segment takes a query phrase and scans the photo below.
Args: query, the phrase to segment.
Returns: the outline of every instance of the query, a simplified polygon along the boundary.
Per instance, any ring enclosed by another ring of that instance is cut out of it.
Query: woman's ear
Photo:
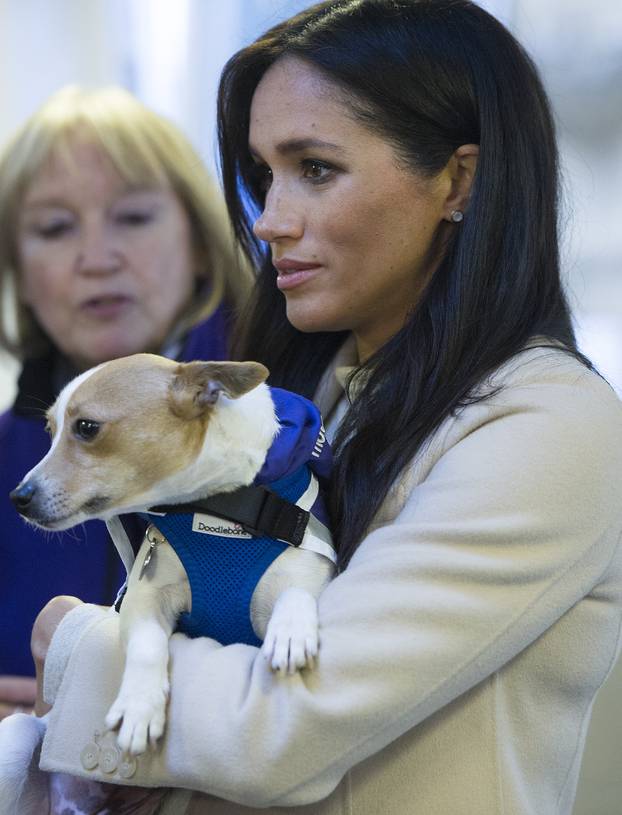
[[[475,144],[465,144],[457,148],[450,158],[447,167],[451,180],[450,192],[445,201],[445,220],[455,223],[460,222],[468,207],[468,202],[479,156],[479,146]]]

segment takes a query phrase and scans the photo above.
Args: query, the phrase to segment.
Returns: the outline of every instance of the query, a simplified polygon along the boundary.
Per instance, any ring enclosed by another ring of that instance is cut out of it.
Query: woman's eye
[[[68,221],[55,221],[49,223],[41,224],[34,227],[34,230],[39,237],[52,240],[60,237],[67,233],[72,227],[72,223]]]
[[[100,429],[100,424],[93,420],[80,418],[74,422],[73,429],[75,436],[84,441],[90,441],[96,437]]]
[[[273,177],[272,171],[266,164],[254,164],[251,171],[253,187],[263,194],[271,187]]]
[[[148,224],[152,222],[154,217],[152,211],[136,210],[120,212],[116,217],[117,222],[123,225],[132,226],[140,226]]]
[[[321,161],[313,159],[306,159],[301,162],[303,177],[311,180],[315,182],[321,182],[326,181],[333,175],[333,167]]]

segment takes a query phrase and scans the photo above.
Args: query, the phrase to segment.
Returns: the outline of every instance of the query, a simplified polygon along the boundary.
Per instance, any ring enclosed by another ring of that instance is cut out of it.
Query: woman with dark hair
[[[545,93],[530,59],[501,24],[468,0],[338,0],[315,6],[273,29],[233,57],[223,73],[219,104],[222,165],[228,205],[239,240],[260,269],[254,302],[238,352],[268,364],[273,384],[316,396],[334,437],[337,464],[331,492],[341,571],[320,598],[321,644],[317,669],[292,676],[273,675],[255,649],[174,635],[171,644],[171,693],[167,734],[159,751],[141,756],[131,780],[81,764],[80,754],[101,724],[118,685],[122,654],[116,616],[82,604],[65,616],[53,636],[45,664],[47,700],[53,703],[40,767],[100,780],[200,791],[170,793],[167,804],[176,812],[234,813],[251,808],[307,806],[305,812],[403,815],[570,814],[591,705],[617,656],[622,606],[622,513],[617,486],[622,469],[622,413],[618,399],[578,350],[560,280],[557,234],[557,160],[553,127]]]

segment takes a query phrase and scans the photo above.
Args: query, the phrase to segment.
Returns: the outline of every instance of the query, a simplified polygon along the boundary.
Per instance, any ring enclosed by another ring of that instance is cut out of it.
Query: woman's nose
[[[296,213],[295,209],[288,200],[273,188],[267,192],[264,209],[254,224],[253,229],[254,234],[261,240],[272,243],[284,239],[298,239],[302,237],[304,229],[302,217]]]
[[[79,272],[86,274],[106,274],[115,271],[119,268],[121,260],[119,252],[112,237],[103,225],[89,224],[82,227],[78,249],[77,264]]]

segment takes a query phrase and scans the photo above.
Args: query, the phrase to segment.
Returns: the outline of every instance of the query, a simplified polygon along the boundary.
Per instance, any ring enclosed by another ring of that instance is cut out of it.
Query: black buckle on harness
[[[212,514],[240,524],[246,532],[256,536],[265,536],[275,538],[297,547],[302,543],[310,513],[300,507],[285,500],[275,493],[262,486],[249,486],[240,488],[232,492],[219,494],[187,504],[173,505],[158,505],[149,509],[155,513],[166,513],[195,512]]]

